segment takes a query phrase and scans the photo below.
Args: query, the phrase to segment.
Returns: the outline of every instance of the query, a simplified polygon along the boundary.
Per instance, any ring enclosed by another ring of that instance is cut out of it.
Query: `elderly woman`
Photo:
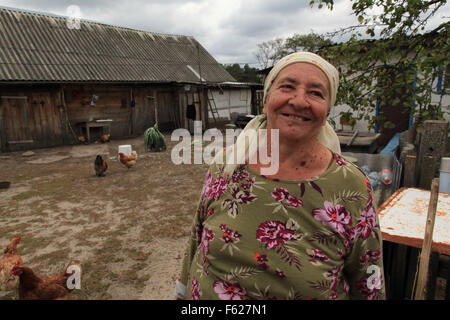
[[[278,130],[278,141],[267,138],[267,150],[273,150],[270,145],[277,144],[278,171],[270,175],[262,174],[265,165],[259,159],[254,163],[249,162],[247,149],[237,142],[232,151],[238,155],[245,155],[246,163],[239,165],[230,160],[223,165],[215,163],[211,165],[207,174],[182,269],[182,274],[176,285],[175,296],[180,299],[221,299],[230,300],[253,299],[385,299],[381,234],[370,184],[360,169],[340,155],[339,140],[327,121],[328,110],[335,103],[338,85],[338,71],[329,63],[313,53],[299,52],[285,57],[276,64],[265,81],[263,114],[252,120],[244,130]]]

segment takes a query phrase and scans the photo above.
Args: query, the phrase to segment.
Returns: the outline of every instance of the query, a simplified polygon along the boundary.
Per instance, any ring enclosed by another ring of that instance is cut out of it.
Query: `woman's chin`
[[[305,127],[300,127],[292,128],[294,127],[283,128],[279,130],[279,136],[280,140],[297,141],[305,141],[313,139],[318,135],[314,133],[317,130],[311,130],[313,129]]]

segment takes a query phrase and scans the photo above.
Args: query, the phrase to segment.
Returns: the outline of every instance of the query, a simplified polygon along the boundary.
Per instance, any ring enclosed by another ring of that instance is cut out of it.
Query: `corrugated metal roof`
[[[177,82],[200,83],[199,78],[188,66],[195,70],[205,81],[215,83],[235,80],[192,36],[167,35],[141,31],[82,20],[79,29],[69,29],[66,24],[66,18],[50,15],[0,8],[0,82],[16,81],[34,82]]]

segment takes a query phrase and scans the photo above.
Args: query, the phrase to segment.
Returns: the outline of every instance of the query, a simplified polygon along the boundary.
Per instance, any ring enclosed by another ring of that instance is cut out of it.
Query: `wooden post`
[[[202,131],[205,130],[205,123],[204,102],[204,90],[202,86],[199,90],[198,96],[199,102],[200,120],[202,123]]]
[[[75,143],[79,143],[79,142],[78,138],[71,125],[68,116],[66,101],[63,87],[61,87],[60,94],[61,104],[63,108],[64,117],[65,121],[65,125],[66,131],[67,133],[67,128],[69,128],[72,135],[74,139]]]
[[[430,200],[429,204],[424,237],[420,259],[419,269],[418,276],[418,281],[416,291],[415,300],[424,300],[426,296],[426,287],[428,275],[429,263],[430,256],[433,239],[433,233],[437,206],[439,193],[439,178],[434,178],[432,181],[430,196]]]
[[[189,129],[188,119],[187,116],[187,112],[188,98],[186,93],[184,93],[183,96],[183,101],[184,119],[184,127],[185,129]]]
[[[200,106],[200,101],[199,97],[198,90],[194,93],[194,100],[196,115],[196,121],[201,121]]]
[[[415,187],[415,175],[416,159],[415,150],[412,148],[405,148],[403,152],[402,151],[402,156],[404,153],[404,168],[403,173],[404,171],[403,180],[403,186],[406,187]]]
[[[203,126],[203,130],[206,130],[209,126],[209,121],[208,108],[209,104],[208,99],[208,91],[209,89],[205,87],[202,91],[202,102],[203,104],[202,109],[203,119],[204,117]]]
[[[447,137],[447,132],[448,122],[444,120],[426,120],[423,125],[422,131],[420,135],[420,141],[417,155],[416,172],[417,174],[416,178],[417,186],[424,189],[429,189],[436,172],[440,164],[440,160],[445,153]]]
[[[158,122],[158,92],[155,88],[153,91],[154,103],[155,120],[155,123],[157,127],[159,127]]]

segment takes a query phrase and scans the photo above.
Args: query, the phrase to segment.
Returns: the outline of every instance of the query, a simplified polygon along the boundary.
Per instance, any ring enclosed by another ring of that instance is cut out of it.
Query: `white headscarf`
[[[264,89],[264,102],[267,95],[271,88],[272,84],[279,73],[282,69],[291,64],[301,62],[311,63],[323,71],[326,75],[329,81],[330,91],[330,100],[329,109],[335,104],[338,88],[339,74],[336,68],[319,56],[313,53],[307,52],[297,52],[286,56],[279,61],[272,69],[265,80]],[[228,174],[232,174],[237,166],[245,163],[249,156],[248,153],[249,145],[257,142],[257,135],[250,135],[249,144],[245,144],[246,131],[252,130],[257,132],[257,130],[266,128],[266,119],[265,115],[260,115],[251,120],[246,126],[237,139],[236,143],[226,150],[226,155],[224,172]],[[341,153],[340,144],[339,140],[334,130],[326,120],[326,124],[322,126],[318,136],[318,141],[333,152],[337,153]],[[220,164],[224,158],[223,151],[216,155],[215,161]],[[232,160],[236,158],[237,162]]]

